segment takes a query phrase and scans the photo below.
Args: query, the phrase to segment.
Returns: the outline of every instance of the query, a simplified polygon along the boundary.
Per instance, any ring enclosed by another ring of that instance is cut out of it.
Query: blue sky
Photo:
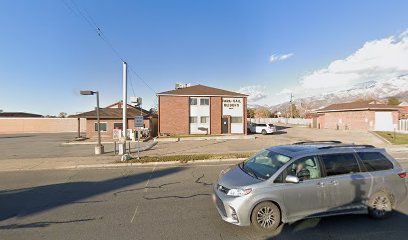
[[[393,36],[403,43],[401,35],[408,29],[408,1],[260,1],[214,0],[176,1],[162,0],[128,1],[74,0],[76,4],[94,20],[122,56],[156,92],[172,90],[176,81],[207,85],[234,91],[242,90],[260,95],[254,102],[271,105],[281,102],[287,98],[287,90],[294,91],[301,95],[309,90],[296,88],[315,77],[312,73],[326,70],[333,61],[349,57],[368,43],[383,40]],[[80,96],[78,92],[83,89],[99,90],[101,95],[101,105],[104,106],[121,99],[122,62],[75,11],[72,0],[1,0],[0,5],[0,109],[7,111],[22,111],[45,114],[73,113],[91,110],[95,104],[95,99],[88,96]],[[154,105],[154,93],[131,73],[128,73],[136,95],[143,97],[146,109]],[[281,61],[270,61],[273,54],[275,58],[287,54]],[[133,95],[133,90],[129,87],[129,95]]]

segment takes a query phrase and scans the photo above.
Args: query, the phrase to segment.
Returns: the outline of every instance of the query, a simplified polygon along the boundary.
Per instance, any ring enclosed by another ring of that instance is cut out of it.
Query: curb
[[[184,166],[189,164],[204,163],[214,163],[227,162],[242,161],[246,159],[247,158],[238,158],[234,159],[217,159],[199,160],[195,160],[189,161],[185,163],[178,161],[158,162],[136,163],[119,163],[101,164],[83,165],[64,167],[58,169],[71,169],[90,168],[95,168],[116,167],[123,167],[142,166],[146,166],[169,165],[182,165]]]
[[[170,138],[154,138],[154,141],[161,142],[170,142],[189,141],[195,141],[214,140],[247,140],[256,139],[256,136],[252,135],[230,135],[226,136],[220,136],[214,137],[210,136],[206,137],[207,136],[199,137],[190,137]]]
[[[369,131],[369,132],[384,142],[390,145],[396,145],[392,143],[378,134],[373,131]]]
[[[211,163],[233,162],[242,161],[247,158],[235,158],[233,159],[219,159],[197,160],[192,160],[185,163],[178,161],[158,162],[136,163],[113,163],[99,164],[77,165],[73,166],[53,167],[36,168],[30,169],[18,169],[0,170],[0,172],[5,172],[26,171],[50,170],[58,170],[87,169],[96,168],[94,169],[109,168],[132,167],[148,167],[162,165],[179,165],[182,167],[194,164]],[[216,166],[218,165],[213,165]]]

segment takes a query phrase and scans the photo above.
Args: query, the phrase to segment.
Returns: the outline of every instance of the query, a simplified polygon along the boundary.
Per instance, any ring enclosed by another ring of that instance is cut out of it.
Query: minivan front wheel
[[[261,131],[262,135],[266,135],[267,133],[265,129],[264,129]]]
[[[392,212],[392,204],[390,196],[385,192],[383,190],[372,195],[369,201],[368,206],[369,214],[372,218],[379,219],[385,218],[387,216]]]
[[[281,214],[279,209],[274,203],[270,202],[263,202],[259,204],[253,209],[251,217],[251,221],[254,227],[258,230],[271,232],[276,230],[280,224],[281,220]]]

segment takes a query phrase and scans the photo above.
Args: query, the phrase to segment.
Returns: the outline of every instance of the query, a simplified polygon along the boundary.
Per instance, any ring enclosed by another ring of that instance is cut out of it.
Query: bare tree
[[[67,117],[67,113],[65,112],[61,112],[58,114],[58,118],[66,118]]]

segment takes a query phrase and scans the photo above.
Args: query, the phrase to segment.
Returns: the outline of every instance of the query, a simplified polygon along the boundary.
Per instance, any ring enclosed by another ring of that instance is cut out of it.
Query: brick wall
[[[247,118],[248,120],[247,111],[247,98],[244,98],[244,113],[243,111],[244,115],[244,134],[248,134],[247,129],[248,129],[247,124]]]
[[[370,111],[357,111],[335,112],[330,112],[319,115],[317,121],[318,127],[320,124],[320,128],[338,129],[337,127],[342,130],[346,129],[355,130],[375,130],[375,111]],[[393,120],[393,124],[398,124],[399,112],[395,110],[392,114]]]
[[[220,97],[211,97],[210,109],[211,121],[210,119],[211,125],[210,130],[211,128],[211,134],[221,134],[221,128],[222,108],[222,98]]]
[[[373,111],[347,111],[345,112],[331,112],[325,113],[318,117],[318,124],[322,128],[336,129],[338,128],[342,130],[348,129],[351,130],[373,130],[375,126],[375,117]]]
[[[159,134],[182,135],[189,135],[189,97],[181,96],[159,96]]]

